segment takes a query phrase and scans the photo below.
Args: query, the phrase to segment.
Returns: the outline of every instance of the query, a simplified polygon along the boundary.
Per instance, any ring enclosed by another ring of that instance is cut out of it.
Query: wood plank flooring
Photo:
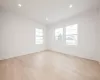
[[[71,56],[67,55],[65,55],[50,51],[45,51],[43,52],[37,53],[23,56],[10,59],[6,60],[4,60],[0,61],[0,80],[100,80],[100,67],[99,63],[95,61],[87,60]]]

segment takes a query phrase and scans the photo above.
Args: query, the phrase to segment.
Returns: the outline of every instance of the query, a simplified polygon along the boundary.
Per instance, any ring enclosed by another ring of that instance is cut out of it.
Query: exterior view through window
[[[57,42],[57,40],[66,42],[67,45],[77,45],[78,43],[78,24],[73,24],[75,25],[71,25],[64,28],[56,28],[55,31],[55,39]],[[64,34],[65,34],[65,35],[64,36]]]
[[[59,28],[55,29],[55,40],[62,40],[63,38],[63,28]]]
[[[77,39],[78,41],[78,24],[74,24],[74,25],[67,26],[66,29],[66,44],[69,45],[77,45],[78,44]]]
[[[35,31],[36,36],[35,39],[35,43],[38,44],[43,44],[43,29],[36,28]]]

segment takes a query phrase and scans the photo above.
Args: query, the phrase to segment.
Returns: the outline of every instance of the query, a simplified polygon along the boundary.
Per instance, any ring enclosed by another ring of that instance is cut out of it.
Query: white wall
[[[44,44],[42,45],[36,45],[35,42],[35,28],[43,28],[44,30],[44,34],[45,32],[45,27],[31,20],[28,20],[17,16],[11,13],[7,12],[2,14],[0,14],[0,59],[4,59],[17,56],[23,55],[36,52],[41,51],[46,49],[45,38],[45,34],[44,37]]]
[[[96,57],[99,62],[100,62],[100,8],[98,8],[98,16],[97,20],[98,20],[96,24],[97,25],[96,32],[97,41],[96,42],[96,53],[97,53]]]
[[[44,50],[48,48],[48,49],[72,55],[77,56],[84,58],[91,59],[95,60],[100,61],[100,42],[100,12],[99,10],[99,14],[97,9],[93,9],[95,10],[90,10],[83,13],[81,13],[66,20],[64,20],[52,25],[50,25],[47,27],[47,31],[46,32],[46,27],[36,23],[36,22],[19,17],[13,14],[8,12],[9,13],[0,13],[0,59],[4,59],[12,57],[14,57],[27,54],[36,52]],[[74,24],[78,24],[78,34],[79,32],[78,39],[78,44],[75,48],[75,46],[67,46],[65,42],[65,39],[63,42],[59,42],[55,41],[54,32],[55,28],[61,27],[65,27],[67,25],[72,25]],[[43,28],[45,32],[43,33],[46,33],[44,37],[44,42],[46,42],[42,45],[36,45],[35,42],[35,28]]]
[[[63,53],[72,55],[77,56],[84,58],[96,60],[99,60],[97,59],[98,53],[96,51],[97,43],[97,39],[96,34],[97,36],[96,27],[97,29],[98,14],[97,16],[98,12],[97,9],[92,10],[94,9],[90,10],[89,10],[83,13],[81,13],[68,19],[69,20],[64,20],[52,25],[49,25],[48,28],[48,49],[55,51],[61,52]],[[63,42],[59,42],[55,41],[54,32],[55,28],[61,27],[65,27],[67,25],[72,25],[74,24],[78,24],[78,45],[76,46],[70,46],[66,45],[65,40]]]

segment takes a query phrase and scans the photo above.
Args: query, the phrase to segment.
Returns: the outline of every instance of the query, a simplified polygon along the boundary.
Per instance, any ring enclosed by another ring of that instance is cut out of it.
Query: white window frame
[[[55,28],[55,40],[58,41],[62,41],[63,40],[63,36],[64,32],[62,27],[58,28]],[[60,28],[62,32],[58,32],[60,31]],[[58,36],[58,34],[59,34],[59,35]],[[61,37],[60,38],[60,36],[61,36]]]
[[[35,28],[35,44],[43,44],[44,40],[44,32],[42,28]]]
[[[78,45],[78,24],[70,25],[70,26],[68,26],[65,28],[66,29],[66,36],[65,37],[66,37],[65,39],[66,39],[66,43],[67,45],[72,45],[72,46],[75,46]],[[67,32],[67,29],[68,27],[74,27],[75,26],[76,27],[76,33],[74,34],[74,33],[71,34],[71,33],[68,34]],[[73,40],[73,43],[71,43],[71,40],[69,40],[69,43],[67,39],[68,36],[74,36],[74,38],[75,40]],[[76,37],[75,36],[76,36]],[[75,38],[76,38],[76,39]]]

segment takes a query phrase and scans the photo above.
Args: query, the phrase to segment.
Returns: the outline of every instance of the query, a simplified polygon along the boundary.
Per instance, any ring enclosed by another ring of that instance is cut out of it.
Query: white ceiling
[[[98,5],[98,4],[100,1],[100,0],[0,0],[1,5],[0,3],[0,5],[5,9],[9,11],[11,11],[19,15],[21,15],[30,19],[34,19],[33,20],[43,24],[45,25],[47,24],[51,24],[66,18],[68,18],[79,13],[88,9],[97,5]],[[74,6],[71,8],[69,8],[70,3],[71,4]],[[23,6],[19,8],[18,5],[19,3],[20,4]],[[49,19],[47,20],[46,21],[46,16]]]

